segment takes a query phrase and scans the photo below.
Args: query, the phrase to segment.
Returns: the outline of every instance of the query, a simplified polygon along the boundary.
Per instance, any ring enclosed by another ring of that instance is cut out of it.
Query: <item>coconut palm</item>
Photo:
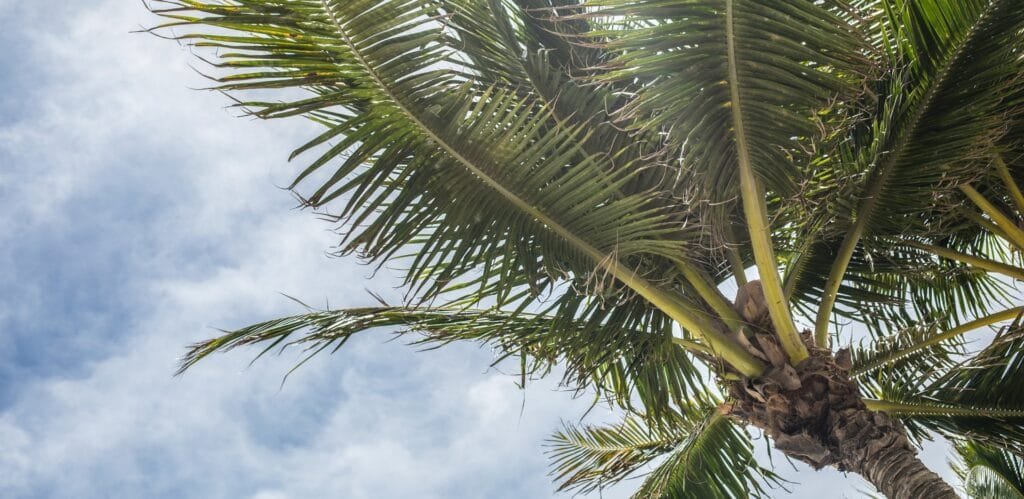
[[[595,393],[624,410],[625,421],[614,427],[568,426],[552,437],[549,450],[561,489],[590,492],[651,468],[636,497],[746,497],[768,494],[780,479],[753,459],[748,428],[759,429],[790,458],[860,474],[890,498],[955,497],[953,489],[919,461],[914,443],[935,435],[978,442],[1018,457],[1024,454],[1024,338],[1013,284],[1024,277],[1024,193],[1024,11],[1017,0],[180,0],[150,5],[167,22],[155,31],[190,43],[209,56],[210,74],[247,114],[261,118],[304,117],[323,125],[323,132],[294,151],[309,162],[293,185],[306,204],[345,227],[340,251],[376,264],[397,260],[404,265],[408,298],[402,305],[348,310],[316,310],[247,327],[192,347],[182,369],[215,352],[246,344],[334,351],[357,332],[396,327],[420,345],[481,342],[519,363],[524,377],[563,371],[565,385]],[[965,334],[1009,321],[994,337]]]

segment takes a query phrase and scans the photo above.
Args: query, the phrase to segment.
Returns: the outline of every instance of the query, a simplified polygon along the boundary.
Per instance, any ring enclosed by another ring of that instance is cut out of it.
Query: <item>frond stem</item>
[[[748,281],[746,275],[745,266],[739,250],[739,245],[736,241],[736,235],[731,225],[726,228],[726,237],[728,238],[726,251],[726,255],[733,273],[737,288],[742,288]]]
[[[959,252],[948,249],[921,243],[914,241],[903,241],[908,245],[929,252],[946,259],[957,261],[976,268],[991,272],[1002,274],[1015,279],[1024,281],[1024,270],[1004,263]]]
[[[702,272],[686,262],[677,262],[677,268],[682,272],[684,277],[693,287],[703,300],[709,304],[731,331],[737,331],[743,326],[744,322],[733,306],[717,287],[713,285],[708,277]]]
[[[1015,222],[970,185],[960,185],[960,190],[1002,230],[1006,235],[1011,243],[1019,249],[1024,249],[1024,231],[1019,228]]]
[[[1005,409],[990,407],[968,407],[935,403],[912,403],[873,399],[862,399],[869,410],[876,412],[885,412],[892,415],[903,416],[950,416],[973,417],[1006,418],[1017,418],[1024,417],[1024,410],[1012,409]]]
[[[770,226],[762,188],[754,173],[749,152],[743,119],[738,77],[733,0],[726,0],[726,30],[728,61],[728,80],[740,178],[742,202],[756,262],[773,325],[783,347],[793,365],[797,365],[809,356],[794,323],[782,285],[770,235]]]
[[[1011,176],[1008,166],[999,154],[995,153],[993,161],[999,175],[1014,201],[1019,212],[1024,213],[1024,195],[1018,185]]]
[[[907,357],[914,353],[972,331],[1001,322],[1018,318],[1024,311],[1024,307],[1016,307],[986,316],[950,329],[944,332],[933,336],[922,342],[891,354],[862,366],[857,366],[851,371],[850,376],[856,378],[885,365],[891,364]]]

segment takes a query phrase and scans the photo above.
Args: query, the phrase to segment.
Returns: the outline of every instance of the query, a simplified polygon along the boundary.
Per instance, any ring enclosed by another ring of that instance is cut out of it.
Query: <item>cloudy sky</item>
[[[216,357],[177,379],[171,376],[185,345],[229,328],[299,311],[283,293],[317,305],[352,306],[373,304],[367,289],[397,302],[400,295],[387,271],[370,280],[371,269],[326,254],[337,238],[311,213],[296,210],[293,198],[281,188],[302,165],[285,162],[289,151],[316,130],[300,121],[269,123],[237,118],[220,95],[192,90],[205,84],[189,67],[189,53],[174,43],[129,31],[156,22],[136,0],[59,2],[0,0],[0,283],[0,497],[237,498],[500,498],[557,497],[548,478],[542,440],[564,420],[576,420],[587,406],[545,381],[519,391],[511,378],[489,367],[491,353],[467,345],[421,354],[378,333],[355,339],[336,355],[314,359],[281,386],[282,376],[297,358],[288,354],[247,367],[252,351]],[[793,467],[775,455],[776,470],[797,483],[777,497],[856,497],[870,487],[857,477]],[[925,454],[929,465],[947,475],[943,447],[935,445]],[[607,498],[628,497],[630,484],[605,492]]]

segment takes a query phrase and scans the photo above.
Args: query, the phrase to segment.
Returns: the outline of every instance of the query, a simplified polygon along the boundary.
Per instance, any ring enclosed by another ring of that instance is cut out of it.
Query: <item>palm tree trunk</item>
[[[891,499],[954,499],[958,497],[951,486],[943,481],[937,474],[931,471],[921,462],[909,441],[905,427],[896,419],[884,413],[869,411],[858,398],[853,408],[844,409],[834,418],[838,424],[830,429],[839,455],[837,466],[841,469],[858,473],[874,485],[878,490]]]
[[[861,398],[856,384],[850,380],[848,351],[834,356],[829,350],[815,347],[809,331],[803,334],[811,356],[795,368],[788,364],[773,334],[761,331],[752,335],[746,344],[772,365],[764,375],[756,379],[744,379],[730,385],[730,405],[723,408],[725,413],[763,430],[774,442],[774,447],[791,458],[807,463],[816,469],[828,466],[860,474],[890,499],[953,499],[958,497],[952,488],[920,461],[901,421],[882,413],[869,410]]]
[[[952,487],[946,483],[935,473],[929,470],[918,458],[913,450],[900,447],[896,447],[878,452],[865,453],[858,457],[862,459],[848,459],[848,470],[859,474],[870,482],[889,499],[954,499],[959,498]]]

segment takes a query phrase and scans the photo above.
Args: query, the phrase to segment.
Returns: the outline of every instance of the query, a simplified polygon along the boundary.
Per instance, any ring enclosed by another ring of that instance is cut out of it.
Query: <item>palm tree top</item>
[[[353,334],[380,326],[416,332],[430,346],[466,340],[492,344],[500,358],[518,357],[525,377],[565,365],[567,386],[596,392],[630,414],[622,425],[606,429],[569,426],[553,438],[554,473],[564,488],[590,491],[629,476],[657,456],[669,456],[642,485],[639,497],[742,497],[766,494],[778,478],[754,462],[744,422],[763,429],[790,455],[858,471],[896,497],[929,490],[953,494],[922,467],[907,483],[889,484],[887,465],[858,462],[831,430],[793,429],[771,419],[773,395],[793,406],[815,376],[830,380],[815,414],[873,423],[908,462],[909,442],[935,434],[1024,456],[1024,400],[1013,387],[1024,381],[1019,298],[1013,285],[1024,278],[1024,193],[1024,10],[1012,0],[182,0],[152,2],[151,9],[167,21],[153,30],[189,43],[202,53],[211,79],[246,113],[264,119],[306,117],[324,128],[291,155],[309,163],[292,185],[307,205],[344,226],[339,252],[376,264],[401,262],[409,299],[400,306],[309,312],[236,330],[192,348],[181,370],[213,352],[244,344],[338,348]],[[965,333],[1009,322],[994,339],[981,345],[964,341]],[[722,291],[731,286],[741,291],[735,301]],[[816,443],[791,448],[805,434]],[[821,447],[827,455],[810,458],[808,449]]]

